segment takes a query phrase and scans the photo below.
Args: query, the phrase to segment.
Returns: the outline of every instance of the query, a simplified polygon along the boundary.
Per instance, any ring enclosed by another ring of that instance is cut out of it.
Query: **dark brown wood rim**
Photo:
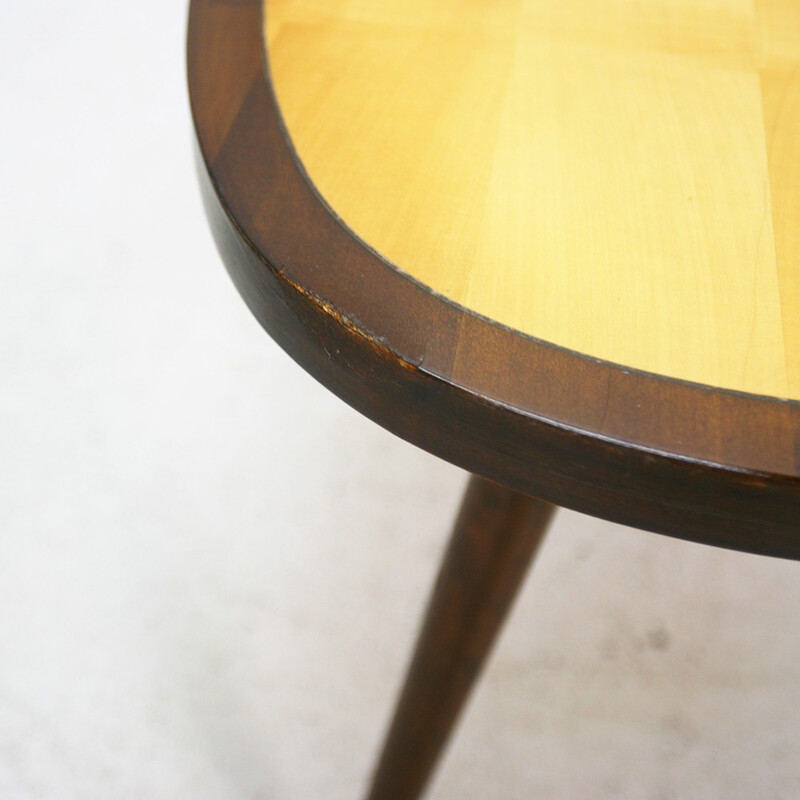
[[[473,314],[434,294],[378,257],[339,222],[312,189],[294,157],[281,124],[264,62],[260,0],[191,0],[188,45],[189,85],[201,161],[200,172],[209,219],[226,266],[251,310],[272,336],[308,371],[353,406],[402,437],[476,474],[557,504],[638,527],[698,541],[755,552],[800,558],[800,403],[729,392],[628,370],[531,339]]]

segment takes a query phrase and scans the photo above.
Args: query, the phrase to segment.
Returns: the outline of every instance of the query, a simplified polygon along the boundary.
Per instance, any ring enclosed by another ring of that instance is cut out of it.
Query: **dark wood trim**
[[[367,800],[414,800],[422,794],[511,608],[532,561],[543,540],[555,508],[550,504],[509,490],[474,476],[470,481],[431,598],[399,701],[373,779]]]
[[[368,416],[404,438],[460,466],[525,494],[629,525],[707,543],[787,557],[800,557],[800,403],[723,391],[625,369],[540,342],[483,319],[434,294],[380,258],[342,226],[309,185],[292,152],[277,112],[264,61],[259,0],[192,0],[189,31],[189,80],[207,208],[220,250],[237,287],[260,322],[294,358],[325,385]]]

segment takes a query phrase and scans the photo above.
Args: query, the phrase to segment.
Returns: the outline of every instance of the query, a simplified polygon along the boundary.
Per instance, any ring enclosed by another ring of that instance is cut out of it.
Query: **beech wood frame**
[[[206,207],[217,243],[233,280],[255,316],[284,349],[323,384],[367,416],[407,440],[478,475],[522,493],[630,526],[715,545],[783,557],[800,558],[800,403],[733,392],[652,375],[594,359],[527,337],[468,311],[439,296],[376,255],[338,220],[310,185],[291,148],[274,99],[263,42],[261,0],[191,0],[188,47],[189,83]]]

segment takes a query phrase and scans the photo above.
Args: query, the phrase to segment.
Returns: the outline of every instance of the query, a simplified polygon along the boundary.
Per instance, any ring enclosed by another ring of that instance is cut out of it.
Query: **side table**
[[[240,294],[262,325],[295,360],[337,395],[393,433],[473,473],[374,779],[369,800],[413,800],[423,791],[556,507],[563,506],[645,530],[759,554],[800,559],[800,6],[793,0],[759,0],[754,4],[676,0],[627,0],[591,7],[573,0],[470,2],[463,0],[340,0],[191,0],[188,42],[189,81],[204,200],[217,245]]]

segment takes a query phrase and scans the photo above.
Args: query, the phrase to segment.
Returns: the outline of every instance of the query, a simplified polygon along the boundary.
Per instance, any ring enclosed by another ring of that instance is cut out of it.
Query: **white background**
[[[340,800],[360,797],[464,479],[463,473],[397,440],[337,401],[285,357],[250,317],[219,262],[205,224],[196,188],[184,70],[185,5],[161,0],[0,3],[0,181],[0,799]],[[800,797],[800,565],[679,543],[562,511],[431,793],[433,800],[523,798],[735,799]]]

